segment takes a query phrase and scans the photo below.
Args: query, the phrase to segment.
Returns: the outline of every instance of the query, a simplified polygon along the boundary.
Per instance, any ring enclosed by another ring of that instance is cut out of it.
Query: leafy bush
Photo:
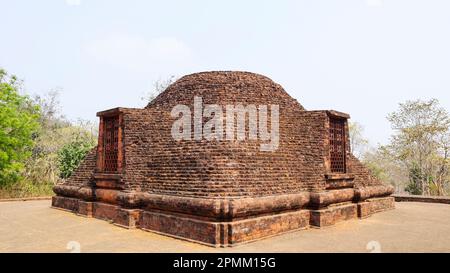
[[[6,185],[0,188],[0,199],[17,198],[33,197],[50,196],[54,195],[52,189],[54,185],[53,183],[34,183],[28,180],[24,179],[20,179],[14,183]]]
[[[71,176],[71,175],[78,167],[90,150],[94,147],[94,143],[90,141],[82,140],[78,140],[64,145],[58,153],[58,161],[59,165],[60,177],[61,178],[65,179]]]

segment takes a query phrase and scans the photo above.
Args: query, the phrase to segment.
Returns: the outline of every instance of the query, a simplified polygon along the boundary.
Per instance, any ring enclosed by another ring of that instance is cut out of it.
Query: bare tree
[[[160,79],[154,82],[153,85],[153,90],[150,90],[152,91],[146,93],[143,97],[141,97],[142,100],[148,103],[152,101],[160,94],[164,91],[173,83],[177,80],[176,76],[173,75],[166,79]]]
[[[361,159],[364,154],[368,151],[369,147],[369,142],[363,135],[364,129],[362,125],[360,123],[356,122],[350,122],[349,125],[350,147],[352,152],[357,158]]]

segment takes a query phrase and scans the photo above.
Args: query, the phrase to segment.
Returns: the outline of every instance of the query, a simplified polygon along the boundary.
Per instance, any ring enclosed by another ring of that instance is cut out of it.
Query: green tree
[[[97,137],[97,124],[79,120],[75,122],[69,121],[61,114],[59,100],[59,91],[53,91],[41,96],[36,95],[32,99],[26,96],[21,96],[21,83],[13,76],[9,76],[1,69],[0,132],[0,198],[9,198],[35,196],[47,196],[52,194],[52,187],[61,178],[66,178],[79,164],[89,150],[96,145]]]
[[[61,178],[65,178],[68,170],[68,166],[73,166],[70,168],[76,168],[79,163],[79,157],[78,153],[70,153],[64,152],[64,159],[61,163],[62,149],[77,150],[79,145],[82,149],[85,146],[91,148],[96,145],[97,137],[97,124],[86,121],[79,120],[76,122],[69,122],[61,113],[59,99],[59,91],[51,91],[46,94],[34,97],[34,102],[40,106],[40,121],[41,127],[36,136],[32,156],[26,161],[26,179],[33,184],[48,184],[49,188]],[[76,158],[69,158],[70,154]]]
[[[86,139],[79,139],[74,141],[63,146],[61,150],[58,153],[58,157],[60,176],[63,179],[69,178],[72,174],[80,164],[87,154],[95,145],[95,143]]]
[[[450,139],[450,117],[447,111],[440,105],[438,100],[432,99],[428,101],[417,100],[401,103],[398,110],[388,115],[394,133],[391,137],[389,144],[367,151],[362,158],[364,164],[370,168],[379,179],[395,186],[397,192],[407,192],[414,195],[447,195],[450,191],[450,163],[449,159]]]
[[[427,101],[418,100],[401,103],[398,111],[389,114],[388,118],[395,133],[392,137],[390,143],[387,147],[395,158],[401,162],[409,172],[409,184],[406,189],[413,194],[436,195],[445,195],[448,188],[450,177],[449,171],[450,163],[448,158],[450,146],[449,140],[450,130],[450,117],[448,113],[444,108],[440,106],[439,101],[435,99]]]
[[[20,84],[15,76],[9,76],[4,69],[0,69],[0,187],[17,181],[20,177],[25,161],[31,154],[33,143],[33,136],[39,126],[38,120],[39,118],[39,108],[33,104],[31,99],[27,96],[19,94]]]

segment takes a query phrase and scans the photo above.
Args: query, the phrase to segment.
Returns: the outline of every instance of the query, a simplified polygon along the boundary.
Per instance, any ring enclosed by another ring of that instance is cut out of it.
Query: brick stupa
[[[282,233],[311,227],[326,227],[344,220],[367,217],[374,213],[394,208],[393,187],[384,185],[378,180],[351,154],[348,135],[348,123],[349,115],[332,110],[316,111],[307,111],[280,86],[265,76],[246,72],[205,72],[184,76],[170,86],[144,109],[117,108],[97,113],[100,120],[98,146],[90,152],[71,177],[54,187],[53,207],[71,211],[84,216],[107,220],[117,225],[129,228],[138,228],[213,246],[231,246]],[[260,151],[261,140],[175,140],[171,132],[175,120],[171,114],[173,107],[180,104],[193,107],[195,97],[202,97],[203,104],[230,105],[279,105],[279,145],[275,151]]]

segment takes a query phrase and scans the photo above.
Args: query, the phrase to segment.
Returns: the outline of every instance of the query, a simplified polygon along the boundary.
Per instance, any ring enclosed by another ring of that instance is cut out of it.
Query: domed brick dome
[[[299,109],[304,110],[302,106],[285,91],[281,86],[265,76],[249,72],[231,71],[216,71],[212,72],[202,72],[184,76],[171,85],[147,106],[147,108],[167,106],[173,106],[179,104],[192,104],[194,96],[198,96],[203,98],[204,103],[211,104],[217,103],[220,104],[234,104],[238,103],[251,104],[263,104],[268,105],[273,104],[277,104],[283,107],[295,107]]]

